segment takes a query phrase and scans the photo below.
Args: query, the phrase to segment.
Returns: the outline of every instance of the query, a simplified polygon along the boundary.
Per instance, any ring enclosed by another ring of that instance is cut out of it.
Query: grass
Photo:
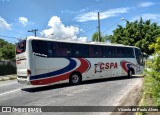
[[[13,80],[17,78],[15,77],[9,77],[9,80]]]
[[[150,71],[145,71],[146,76],[144,78],[143,91],[142,89],[143,95],[141,101],[139,105],[140,106],[156,106],[160,108],[160,57],[156,56],[158,57],[156,57],[152,60],[151,60],[146,64],[148,64],[148,68],[151,68]],[[160,112],[139,112],[137,113],[135,114],[137,115],[160,115]]]

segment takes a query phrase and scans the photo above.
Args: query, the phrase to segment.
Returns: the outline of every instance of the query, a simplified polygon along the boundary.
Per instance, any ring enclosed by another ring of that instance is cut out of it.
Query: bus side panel
[[[71,58],[49,58],[37,56],[35,55],[34,57],[35,75],[31,76],[31,83],[34,85],[43,85],[52,83],[57,82],[62,82],[60,81],[68,80],[67,83],[69,80],[69,78],[70,74],[78,69],[83,70],[82,64],[80,67],[80,65],[81,59]],[[87,61],[84,63],[88,63]],[[83,60],[82,61],[84,64]]]
[[[138,67],[136,64],[136,59],[134,58],[88,58],[88,59],[91,64],[91,68],[88,72],[84,73],[83,78],[83,80],[95,79],[106,78],[113,77],[126,76],[128,75],[128,71],[130,67],[133,68],[135,74]]]
[[[65,80],[69,80],[69,76],[70,76],[72,72],[78,71],[79,72],[82,74],[82,80],[97,79],[105,78],[122,76],[126,76],[128,74],[128,70],[130,66],[131,67],[135,70],[137,66],[135,64],[136,61],[133,59],[128,59],[106,58],[62,58],[49,58],[37,56],[35,54],[34,58],[35,74],[34,76],[31,76],[31,83],[34,85],[42,85],[49,84],[57,82],[60,82]]]
[[[116,76],[118,75],[119,67],[118,68],[118,63],[117,59],[105,58],[87,58],[87,59],[90,63],[91,64],[91,68],[85,73],[83,75],[83,80],[96,79],[107,78]],[[111,72],[113,71],[117,73],[117,74],[115,74]],[[113,74],[115,75],[113,76],[112,74]]]

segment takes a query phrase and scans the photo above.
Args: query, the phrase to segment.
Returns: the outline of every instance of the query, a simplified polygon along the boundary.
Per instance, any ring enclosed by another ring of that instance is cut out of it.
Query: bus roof
[[[121,44],[118,44],[114,43],[116,44],[112,43],[98,42],[88,42],[74,41],[69,41],[59,40],[55,40],[47,38],[43,38],[39,37],[30,36],[25,39],[30,40],[37,40],[50,41],[58,42],[69,43],[80,44],[93,45],[109,46],[114,46],[127,47],[131,47],[134,48],[132,47],[137,48],[140,49],[138,47],[125,45]]]

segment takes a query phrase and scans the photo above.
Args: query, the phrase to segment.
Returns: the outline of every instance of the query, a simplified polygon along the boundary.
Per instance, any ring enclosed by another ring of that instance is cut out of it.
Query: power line
[[[110,29],[121,21],[125,20],[126,22],[126,19],[122,18],[122,19],[118,21],[112,25],[104,31],[101,33],[103,34]]]
[[[27,28],[26,29],[22,27],[18,26],[20,27],[18,27],[14,25],[13,25],[10,27],[22,30],[25,30],[26,32]]]
[[[9,36],[1,35],[0,36],[3,37],[4,37],[16,39],[18,40],[18,38]]]
[[[4,30],[12,33],[16,33],[24,36],[28,36],[27,35],[23,34],[22,33],[11,30]]]

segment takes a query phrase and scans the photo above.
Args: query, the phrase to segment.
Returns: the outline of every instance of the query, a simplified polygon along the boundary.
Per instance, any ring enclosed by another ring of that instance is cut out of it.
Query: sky
[[[101,13],[100,14],[100,29],[103,36],[113,34],[113,30],[117,29],[117,25],[125,26],[126,21],[132,21],[139,20],[141,16],[145,20],[149,19],[153,22],[157,22],[159,26],[160,20],[160,0],[0,0],[0,37],[7,41],[11,43],[16,43],[20,39],[26,38],[28,36],[34,36],[34,32],[27,32],[34,29],[38,29],[37,34],[38,37],[44,37],[54,39],[66,40],[79,41],[83,42],[90,41],[94,32],[98,31],[98,19],[97,12]]]

